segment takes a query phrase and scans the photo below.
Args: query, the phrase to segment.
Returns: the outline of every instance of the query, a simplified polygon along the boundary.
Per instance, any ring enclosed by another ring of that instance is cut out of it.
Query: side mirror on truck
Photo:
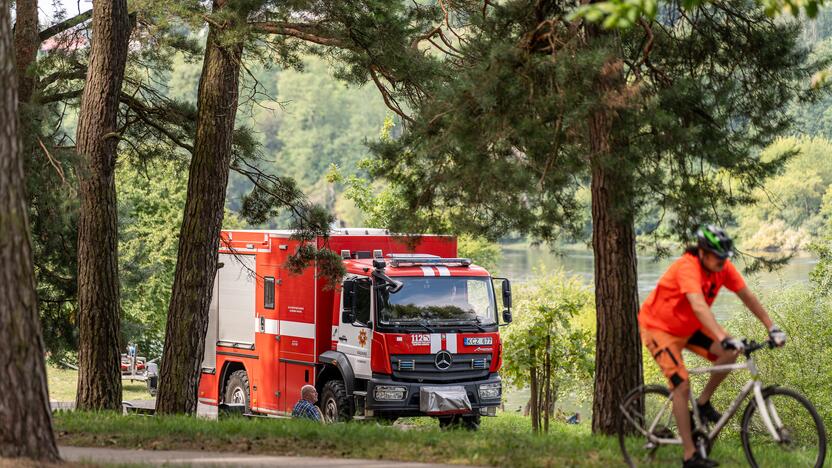
[[[343,298],[342,302],[341,323],[344,324],[350,324],[355,322],[355,313],[354,308],[356,291],[355,289],[356,285],[354,280],[345,280],[342,287]]]
[[[501,280],[502,300],[503,306],[502,319],[504,326],[512,322],[511,305],[512,307],[512,297],[510,281],[506,278],[493,278],[496,279]]]

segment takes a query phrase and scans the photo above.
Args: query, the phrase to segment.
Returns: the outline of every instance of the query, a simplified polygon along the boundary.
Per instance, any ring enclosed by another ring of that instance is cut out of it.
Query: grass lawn
[[[325,426],[304,421],[264,418],[227,418],[216,421],[199,420],[192,417],[156,417],[124,416],[106,413],[60,412],[54,416],[55,430],[61,444],[71,445],[158,449],[191,449],[261,454],[323,456],[341,458],[360,458],[521,467],[590,466],[594,467],[623,466],[616,438],[591,436],[588,425],[573,426],[557,423],[552,426],[548,435],[531,434],[529,420],[519,415],[505,413],[495,418],[484,418],[481,430],[474,433],[462,430],[441,432],[435,423],[420,422],[406,427],[388,426],[358,422]],[[738,437],[727,436],[717,443],[713,456],[723,467],[747,466]],[[662,448],[657,466],[679,466],[681,448]],[[779,453],[765,458],[774,466],[798,466]]]
[[[78,372],[70,369],[64,369],[53,366],[47,366],[47,376],[50,399],[57,401],[74,401],[76,396],[76,389]],[[123,400],[129,400],[152,399],[144,382],[133,382],[125,381],[123,384]]]

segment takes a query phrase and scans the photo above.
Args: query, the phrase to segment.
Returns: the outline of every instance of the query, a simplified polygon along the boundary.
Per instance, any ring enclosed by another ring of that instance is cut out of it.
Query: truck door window
[[[368,280],[358,280],[356,283],[355,305],[354,306],[356,321],[366,325],[370,322],[371,312],[370,302],[371,300],[371,282]]]
[[[491,300],[488,288],[488,283],[478,279],[474,280],[470,279],[466,281],[467,297],[467,302],[473,306],[478,311],[486,311],[486,316],[491,316]]]

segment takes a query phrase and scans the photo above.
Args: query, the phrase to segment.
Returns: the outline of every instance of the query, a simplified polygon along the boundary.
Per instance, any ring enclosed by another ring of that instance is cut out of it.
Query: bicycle
[[[764,387],[758,378],[758,370],[751,354],[763,348],[773,348],[774,344],[769,340],[760,343],[743,339],[745,362],[690,369],[688,373],[692,375],[735,370],[748,370],[752,377],[744,386],[717,423],[710,430],[700,419],[692,390],[689,396],[692,409],[692,433],[697,449],[703,457],[707,457],[716,438],[748,395],[752,396],[743,414],[740,433],[746,459],[752,467],[766,466],[765,462],[774,457],[779,461],[771,461],[771,466],[780,466],[783,460],[774,453],[778,449],[790,452],[790,465],[823,467],[826,451],[826,434],[824,425],[814,406],[802,395],[795,391],[775,385]],[[618,440],[625,460],[630,467],[642,466],[656,461],[657,451],[663,446],[683,444],[675,430],[675,419],[672,412],[672,394],[666,386],[648,385],[631,390],[620,406],[624,416]],[[796,419],[807,412],[810,417],[804,420]]]

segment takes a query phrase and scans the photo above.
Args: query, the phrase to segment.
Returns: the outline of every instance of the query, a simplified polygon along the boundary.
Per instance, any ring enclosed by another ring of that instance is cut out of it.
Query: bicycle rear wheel
[[[826,434],[822,420],[812,404],[802,395],[792,390],[778,387],[769,387],[763,391],[763,396],[775,429],[782,439],[779,443],[775,440],[765,425],[755,399],[750,401],[744,413],[741,428],[741,437],[744,450],[748,461],[752,467],[772,467],[789,466],[794,468],[811,467],[823,467],[826,451]]]
[[[675,419],[672,412],[672,403],[669,397],[670,393],[666,387],[654,385],[637,387],[626,396],[621,406],[624,418],[619,433],[619,442],[625,462],[631,467],[655,465],[665,465],[669,463],[677,463],[680,459],[680,454],[678,450],[669,450],[659,451],[663,444],[650,439],[647,434],[664,439],[677,439],[678,435]]]

